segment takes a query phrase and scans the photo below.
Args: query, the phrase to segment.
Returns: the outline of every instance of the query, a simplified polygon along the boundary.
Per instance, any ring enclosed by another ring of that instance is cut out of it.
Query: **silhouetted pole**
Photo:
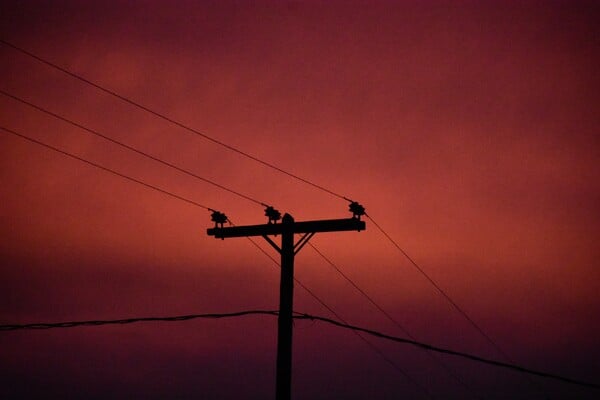
[[[293,241],[294,233],[293,228],[294,220],[291,215],[287,214],[282,218],[281,262],[280,297],[278,324],[277,370],[276,373],[276,399],[291,399],[291,380],[292,358],[292,323],[293,301],[294,257],[294,245]]]
[[[267,207],[265,214],[269,219],[269,224],[260,225],[222,227],[228,220],[224,214],[214,211],[211,218],[215,223],[215,227],[207,230],[207,234],[222,239],[236,237],[262,236],[268,243],[280,253],[281,259],[280,298],[278,321],[277,363],[276,378],[276,400],[291,400],[292,342],[292,329],[294,266],[294,257],[313,236],[318,232],[360,231],[365,229],[365,223],[359,219],[364,213],[364,208],[354,201],[350,205],[350,210],[353,214],[353,218],[343,219],[295,222],[291,215],[286,214],[281,218],[281,214],[271,207]],[[281,248],[270,239],[270,235],[281,235]],[[304,234],[301,238],[294,245],[294,234]],[[276,222],[281,219],[281,224]]]

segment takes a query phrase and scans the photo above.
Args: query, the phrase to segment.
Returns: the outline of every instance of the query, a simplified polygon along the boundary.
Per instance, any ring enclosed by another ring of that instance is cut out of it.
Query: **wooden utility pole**
[[[280,300],[278,322],[277,363],[276,378],[276,400],[289,400],[291,396],[292,336],[294,261],[295,256],[310,239],[319,232],[358,231],[365,230],[365,222],[360,220],[360,216],[364,214],[364,208],[355,202],[350,204],[350,209],[353,213],[353,218],[296,222],[291,215],[285,213],[280,224],[276,222],[282,217],[279,212],[271,207],[267,207],[264,214],[270,219],[267,224],[259,225],[222,227],[228,218],[222,213],[214,212],[212,218],[216,226],[207,230],[207,234],[221,239],[239,237],[261,236],[280,253],[281,259]],[[281,246],[277,245],[269,236],[276,236],[281,234]],[[298,241],[294,244],[294,234],[304,234]]]

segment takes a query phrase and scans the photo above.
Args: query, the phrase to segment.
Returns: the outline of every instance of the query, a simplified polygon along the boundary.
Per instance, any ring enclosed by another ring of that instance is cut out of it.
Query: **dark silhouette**
[[[281,218],[280,212],[269,205],[265,210],[265,214],[268,218],[268,223],[263,225],[223,227],[226,218],[224,214],[214,211],[211,219],[215,222],[215,227],[207,230],[207,234],[216,238],[221,238],[261,236],[274,248],[281,254],[280,303],[278,317],[277,367],[276,386],[276,400],[289,400],[291,396],[292,337],[294,264],[294,257],[308,242],[317,232],[352,231],[360,231],[365,229],[365,222],[360,220],[360,216],[364,214],[364,207],[353,201],[350,205],[350,210],[353,214],[353,218],[330,220],[308,221],[296,223],[291,215],[286,213],[283,217],[280,224],[275,223]],[[269,236],[281,234],[281,246],[277,245]],[[304,235],[294,244],[294,236],[298,233]]]

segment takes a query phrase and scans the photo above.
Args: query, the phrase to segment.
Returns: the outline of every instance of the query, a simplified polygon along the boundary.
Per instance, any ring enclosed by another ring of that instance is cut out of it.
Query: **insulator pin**
[[[351,202],[349,206],[349,211],[353,213],[353,218],[355,218],[359,220],[361,216],[365,215],[365,208],[357,202]]]
[[[277,223],[277,221],[281,219],[281,213],[273,207],[269,206],[265,208],[265,214],[268,218],[268,222],[269,224],[273,223]]]
[[[225,214],[218,211],[213,211],[211,215],[211,220],[216,223],[215,224],[215,228],[219,227],[223,229],[223,224],[227,222],[228,220],[227,216]]]

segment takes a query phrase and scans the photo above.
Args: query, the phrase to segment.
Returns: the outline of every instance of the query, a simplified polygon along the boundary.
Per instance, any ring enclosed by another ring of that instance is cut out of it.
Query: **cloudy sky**
[[[598,1],[467,1],[293,1],[4,1],[0,7],[0,38],[210,136],[362,204],[369,214],[515,363],[528,367],[592,382],[600,382],[600,273],[598,269],[600,225]],[[18,323],[276,309],[279,295],[279,268],[246,239],[215,240],[205,234],[211,223],[208,211],[69,158],[0,130],[0,323]],[[231,319],[0,333],[0,398],[275,398],[276,318],[252,316]],[[294,216],[298,220],[349,217],[346,201],[254,162],[98,90],[0,43],[0,89]],[[351,332],[316,322],[297,321],[294,326],[293,394],[296,399],[429,398],[595,398],[598,392],[445,356],[434,358],[409,346],[368,338],[395,367]],[[500,360],[505,360],[367,219],[367,231],[317,234],[311,242],[411,335],[421,341]],[[1,94],[0,125],[224,213],[237,225],[266,223],[261,206],[123,149]],[[398,336],[407,336],[308,245],[296,258],[296,278],[346,321]],[[330,317],[331,313],[297,285],[294,309]],[[278,255],[261,239],[257,243],[274,257]]]

